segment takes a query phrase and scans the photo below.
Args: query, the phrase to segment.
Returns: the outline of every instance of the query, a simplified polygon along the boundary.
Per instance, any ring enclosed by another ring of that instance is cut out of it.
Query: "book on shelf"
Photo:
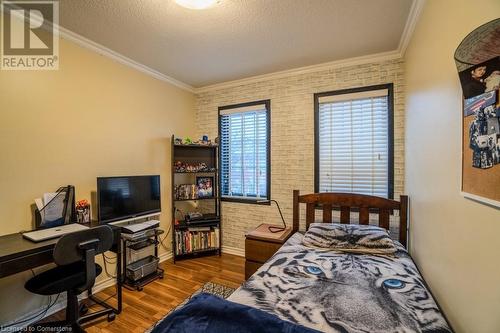
[[[220,234],[219,228],[215,227],[212,228],[208,227],[200,227],[196,228],[189,228],[186,230],[179,230],[175,231],[176,247],[176,255],[185,254],[215,248],[219,248],[219,244]]]

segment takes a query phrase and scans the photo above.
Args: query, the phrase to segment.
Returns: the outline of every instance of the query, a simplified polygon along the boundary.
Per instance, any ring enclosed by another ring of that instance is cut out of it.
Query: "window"
[[[270,199],[270,100],[266,100],[227,106],[219,107],[220,168],[221,182],[221,192],[222,200],[229,201],[252,202]]]
[[[315,192],[336,192],[357,193],[392,198],[393,192],[393,84],[375,86],[315,94]]]

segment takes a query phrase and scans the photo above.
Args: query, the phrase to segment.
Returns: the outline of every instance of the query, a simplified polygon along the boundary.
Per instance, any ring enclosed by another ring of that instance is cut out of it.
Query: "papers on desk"
[[[41,219],[41,224],[45,224],[47,222],[51,222],[62,218],[64,209],[64,203],[66,192],[62,191],[63,192],[48,193],[44,193],[43,200],[40,198],[35,198],[35,203],[40,213]]]
[[[38,198],[34,199],[36,206],[39,211],[42,211],[44,206],[43,201],[41,198]]]

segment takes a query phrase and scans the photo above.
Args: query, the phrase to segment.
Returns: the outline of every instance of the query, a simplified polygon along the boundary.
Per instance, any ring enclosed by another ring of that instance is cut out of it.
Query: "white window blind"
[[[248,199],[267,199],[268,169],[268,111],[265,103],[241,108],[224,109],[220,111],[220,125],[221,183],[221,191],[222,197]]]
[[[319,192],[341,192],[365,194],[385,197],[389,197],[389,106],[388,89],[382,89],[350,94],[332,95],[318,98],[318,131]]]

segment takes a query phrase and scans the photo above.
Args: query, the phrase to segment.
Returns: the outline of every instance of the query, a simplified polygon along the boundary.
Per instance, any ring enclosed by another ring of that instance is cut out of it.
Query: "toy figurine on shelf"
[[[174,144],[177,145],[182,145],[183,143],[183,142],[182,138],[175,138]]]
[[[203,135],[201,139],[198,142],[198,144],[203,145],[211,145],[211,140],[209,140],[208,135]]]
[[[211,172],[215,171],[215,168],[211,167],[209,167],[206,163],[202,162],[196,163],[188,163],[180,161],[176,161],[174,164],[174,168],[175,172],[181,173],[185,173],[206,172]]]
[[[191,145],[193,143],[191,139],[192,138],[186,137],[184,140],[183,144],[187,145]]]
[[[190,189],[190,199],[197,199],[198,197],[198,189],[195,184],[191,184]]]
[[[184,163],[180,161],[176,161],[175,164],[175,172],[183,172],[187,171],[185,169],[185,163]]]

